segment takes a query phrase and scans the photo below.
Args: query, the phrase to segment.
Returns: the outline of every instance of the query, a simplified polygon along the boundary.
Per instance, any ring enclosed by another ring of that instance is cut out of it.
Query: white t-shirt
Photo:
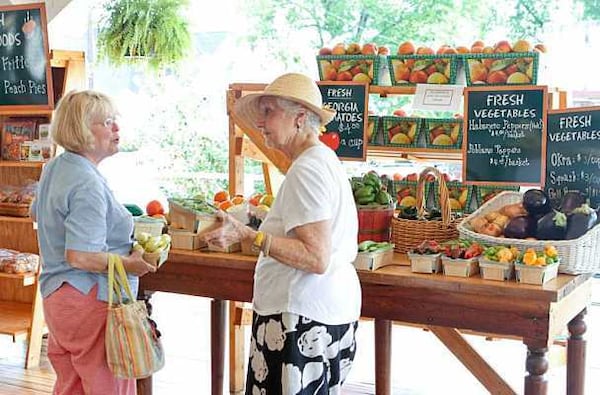
[[[255,311],[262,316],[285,312],[295,313],[328,325],[335,325],[353,322],[359,318],[361,305],[361,288],[356,271],[352,263],[357,253],[357,241],[358,223],[355,205],[350,184],[341,163],[333,151],[322,143],[304,151],[292,164],[272,206],[260,229],[275,236],[294,236],[294,227],[325,220],[331,220],[331,258],[326,272],[320,275],[293,268],[270,257],[260,256],[255,270],[253,303]]]

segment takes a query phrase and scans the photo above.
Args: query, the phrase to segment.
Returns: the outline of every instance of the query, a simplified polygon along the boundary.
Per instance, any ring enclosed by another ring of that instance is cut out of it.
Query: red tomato
[[[147,204],[146,209],[146,213],[150,216],[152,216],[158,214],[164,214],[164,209],[161,203],[157,200],[152,200]]]
[[[327,132],[322,134],[319,138],[323,143],[329,147],[334,151],[338,149],[340,145],[340,138],[338,133],[336,132]]]

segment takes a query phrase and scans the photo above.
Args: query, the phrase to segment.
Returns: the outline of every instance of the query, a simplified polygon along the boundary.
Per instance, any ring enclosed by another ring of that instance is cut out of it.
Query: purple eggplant
[[[533,237],[536,233],[537,222],[535,218],[531,216],[518,216],[510,219],[503,231],[504,236],[508,238],[524,239],[528,237]]]
[[[597,214],[588,204],[582,204],[582,205],[574,209],[568,217],[567,229],[565,239],[569,240],[578,238],[582,236],[596,224],[597,218]]]
[[[552,210],[538,220],[537,225],[536,238],[540,240],[563,240],[565,237],[567,229],[567,216],[563,213],[556,210]]]
[[[586,203],[586,199],[585,195],[578,191],[569,191],[562,197],[560,207],[560,211],[568,215],[575,209]]]
[[[523,198],[523,206],[528,213],[535,216],[544,215],[552,210],[550,200],[547,195],[543,190],[537,189],[530,189],[524,193]]]

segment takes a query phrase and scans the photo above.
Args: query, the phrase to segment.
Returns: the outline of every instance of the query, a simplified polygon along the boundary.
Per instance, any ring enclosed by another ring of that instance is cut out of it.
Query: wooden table
[[[591,275],[568,276],[562,275],[542,286],[484,280],[478,277],[464,278],[412,273],[409,267],[393,265],[371,272],[359,272],[363,295],[362,316],[375,318],[376,394],[391,395],[391,330],[392,320],[427,326],[457,357],[492,394],[514,394],[515,392],[465,341],[459,329],[487,333],[491,335],[520,338],[528,348],[524,386],[525,395],[548,393],[545,375],[548,368],[547,351],[554,337],[567,326],[569,331],[567,358],[567,395],[584,395],[585,355],[586,341],[582,338],[587,328],[583,319],[591,299]],[[140,296],[146,291],[165,291],[213,298],[211,309],[211,333],[212,395],[223,394],[223,378],[227,301],[251,301],[255,258],[237,254],[203,253],[196,251],[172,250],[168,261],[158,272],[141,277]],[[152,394],[151,378],[138,381],[138,394]],[[394,258],[397,264],[405,263],[405,257],[398,255]]]

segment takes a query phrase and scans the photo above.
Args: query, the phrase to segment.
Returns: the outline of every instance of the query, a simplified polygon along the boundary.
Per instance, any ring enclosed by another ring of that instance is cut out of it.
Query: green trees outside
[[[289,70],[303,70],[316,75],[315,56],[319,48],[339,42],[371,42],[389,46],[392,54],[396,53],[398,44],[407,40],[434,47],[444,44],[469,46],[477,38],[493,44],[499,37],[513,41],[524,37],[534,42],[543,41],[544,34],[558,14],[563,21],[600,20],[600,0],[509,0],[500,4],[495,0],[246,0],[238,2],[248,20],[248,27],[239,39],[239,46],[249,46],[256,51],[252,59],[232,59],[231,63],[250,62],[263,64],[269,70]],[[134,149],[143,145],[154,147],[169,158],[156,168],[165,181],[162,186],[168,195],[194,195],[199,192],[208,192],[227,187],[227,180],[208,178],[198,181],[198,174],[213,173],[227,174],[227,127],[224,106],[224,86],[217,92],[208,92],[196,78],[204,72],[203,65],[198,64],[193,68],[169,70],[170,79],[179,78],[176,86],[159,78],[144,93],[151,97],[149,112],[151,116],[139,126],[140,136],[129,148]],[[240,77],[230,72],[235,66],[227,65],[223,72],[228,73],[229,82],[241,81]],[[206,136],[207,126],[220,130],[219,134]],[[260,172],[258,164],[249,163],[249,172]],[[204,102],[198,96],[200,91],[207,96]],[[148,155],[144,160],[153,161],[152,155]],[[394,105],[388,101],[386,105],[391,109]]]

